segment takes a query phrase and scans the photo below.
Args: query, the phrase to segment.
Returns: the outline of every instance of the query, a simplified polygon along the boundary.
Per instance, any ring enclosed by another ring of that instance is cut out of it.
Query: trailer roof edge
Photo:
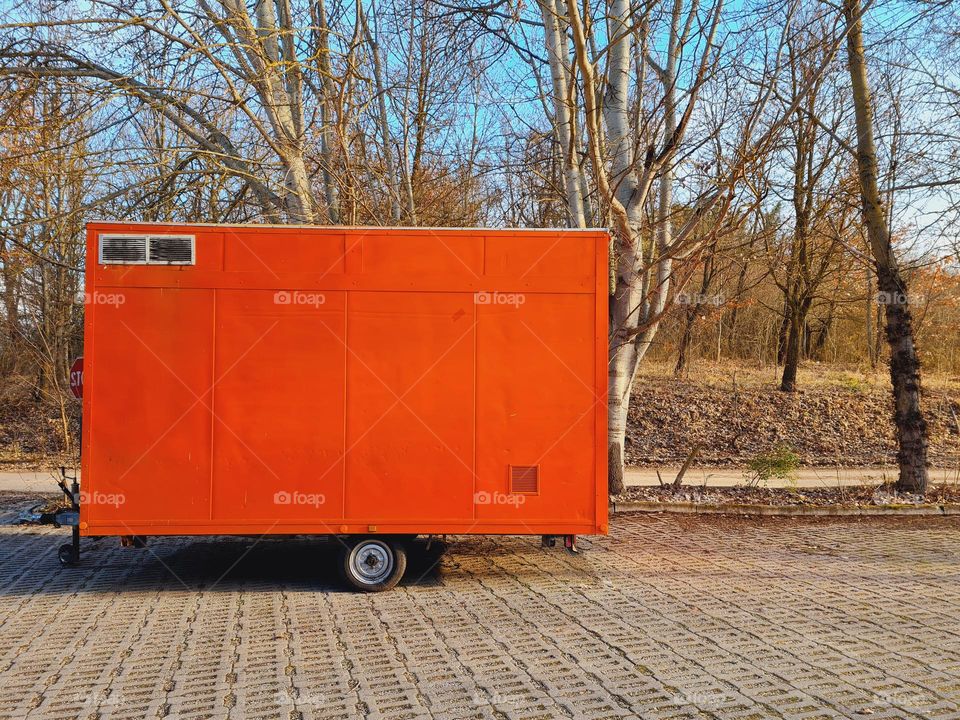
[[[548,227],[542,228],[493,227],[445,227],[423,226],[353,226],[331,225],[286,224],[234,223],[167,222],[126,221],[120,220],[103,220],[97,219],[88,221],[85,225],[126,225],[149,226],[208,227],[288,228],[343,230],[395,230],[428,231],[525,232],[609,232],[609,228],[598,227],[582,228]]]

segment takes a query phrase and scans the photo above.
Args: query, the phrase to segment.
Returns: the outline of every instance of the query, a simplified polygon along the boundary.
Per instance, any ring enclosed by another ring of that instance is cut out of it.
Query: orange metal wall
[[[599,533],[607,530],[606,450],[607,234],[601,231],[524,231],[154,225],[95,223],[88,226],[81,529],[85,535],[268,533]],[[100,233],[194,234],[197,264],[190,266],[98,265]],[[539,490],[533,494],[510,494],[509,466],[539,465]]]

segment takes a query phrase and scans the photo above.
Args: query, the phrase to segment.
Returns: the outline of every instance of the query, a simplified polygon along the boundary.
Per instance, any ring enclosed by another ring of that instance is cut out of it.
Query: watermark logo
[[[889,292],[881,291],[876,293],[874,298],[877,305],[914,305],[919,304],[919,298],[913,294],[900,292]]]
[[[670,700],[676,705],[693,705],[704,711],[709,711],[716,710],[720,708],[731,700],[729,696],[721,692],[701,691],[696,691],[690,692],[683,691],[675,693]]]
[[[302,306],[318,307],[325,304],[325,296],[321,293],[311,293],[296,291],[277,291],[273,297],[274,304],[279,305]]]
[[[81,505],[108,505],[116,508],[125,503],[125,495],[122,493],[105,493],[97,491],[91,492],[81,491],[79,494],[79,501]]]
[[[321,708],[327,704],[327,698],[322,694],[314,692],[301,692],[293,691],[289,693],[283,692],[277,692],[274,699],[277,706],[294,708],[299,707],[305,708],[310,707],[317,708]]]
[[[494,692],[488,695],[478,691],[471,696],[471,701],[474,707],[483,707],[489,705],[499,707],[518,706],[524,701],[525,696],[521,694],[503,694],[498,692]]]
[[[469,696],[463,696],[473,709],[482,708],[491,706],[500,707],[515,706],[525,704],[529,698],[524,692],[504,693],[493,691],[486,691],[476,687]],[[458,695],[465,690],[460,681],[442,680],[434,682],[426,681],[418,685],[422,692],[437,696],[447,696]],[[382,617],[382,613],[378,611],[378,617]]]
[[[96,708],[105,709],[109,708],[122,707],[129,704],[130,700],[126,697],[122,691],[113,691],[106,689],[101,689],[90,692],[62,695],[58,698],[64,705],[78,705],[82,708]]]
[[[518,293],[486,292],[478,292],[474,294],[474,304],[482,305],[511,306],[517,308],[525,303],[525,295]]]
[[[711,305],[718,307],[724,303],[724,296],[717,294],[695,293],[680,292],[675,297],[675,303],[679,305],[700,306],[707,305]]]
[[[275,505],[283,505],[310,506],[317,508],[325,504],[326,500],[325,495],[321,493],[305,493],[297,491],[279,491],[274,494],[273,499]]]
[[[479,491],[474,496],[474,501],[476,505],[510,505],[518,507],[524,504],[526,500],[525,495],[517,495],[500,492]]]
[[[881,708],[894,707],[899,707],[919,714],[923,714],[934,706],[937,701],[935,697],[906,689],[902,689],[873,694],[873,704]]]
[[[83,295],[83,303],[88,306],[93,305],[103,305],[119,307],[125,303],[125,295],[122,293],[109,293],[98,291],[90,293],[86,291]]]

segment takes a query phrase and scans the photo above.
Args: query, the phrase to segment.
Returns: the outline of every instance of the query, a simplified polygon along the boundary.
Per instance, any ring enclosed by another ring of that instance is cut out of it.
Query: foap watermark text
[[[325,296],[321,293],[314,293],[299,291],[277,291],[273,297],[274,304],[278,305],[299,306],[318,307],[325,304]]]
[[[298,491],[286,491],[282,490],[275,493],[273,497],[274,504],[279,505],[285,505],[308,506],[319,507],[325,504],[326,500],[325,495],[321,493],[306,493]]]
[[[474,499],[476,505],[511,505],[519,507],[525,503],[526,499],[525,495],[518,495],[505,493],[497,491],[496,492],[480,491],[475,494]]]
[[[717,294],[695,293],[680,292],[675,297],[676,304],[681,305],[695,306],[712,305],[718,307],[724,303],[724,296]]]
[[[81,491],[79,494],[79,501],[81,505],[107,505],[117,507],[125,504],[125,495],[122,493],[107,493],[96,491],[91,492]]]
[[[875,294],[874,301],[879,305],[919,305],[921,298],[911,293],[895,292],[890,292],[880,291]]]
[[[88,292],[83,294],[83,301],[85,305],[103,305],[119,307],[125,303],[126,299],[124,293],[110,293],[98,291]]]
[[[520,293],[486,292],[477,292],[474,296],[474,301],[476,305],[510,306],[517,308],[525,303],[525,296]]]

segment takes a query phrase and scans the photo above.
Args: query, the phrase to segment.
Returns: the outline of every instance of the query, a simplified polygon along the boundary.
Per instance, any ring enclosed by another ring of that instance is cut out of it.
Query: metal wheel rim
[[[352,549],[349,558],[349,566],[354,575],[360,582],[371,585],[381,583],[388,579],[393,572],[394,564],[393,551],[385,544],[378,541],[360,542]]]

